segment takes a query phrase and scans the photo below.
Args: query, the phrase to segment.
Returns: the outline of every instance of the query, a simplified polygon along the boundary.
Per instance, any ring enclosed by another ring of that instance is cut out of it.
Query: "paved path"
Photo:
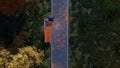
[[[54,17],[54,21],[52,27],[52,40],[51,45],[52,43],[51,48],[51,68],[68,68],[68,0],[52,0],[51,4],[52,3],[51,9],[52,7],[52,16]]]

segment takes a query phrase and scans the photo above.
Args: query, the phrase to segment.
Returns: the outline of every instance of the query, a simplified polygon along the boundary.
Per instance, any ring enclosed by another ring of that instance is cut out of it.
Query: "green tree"
[[[120,6],[118,0],[114,1],[115,0],[81,0],[77,1],[73,0],[70,0],[70,32],[69,30],[70,36],[70,43],[69,47],[70,59],[69,67],[72,68],[119,68],[120,61],[119,58],[120,57],[119,54],[120,54],[119,49],[120,51],[119,42],[119,30],[120,24],[119,26],[120,18]]]

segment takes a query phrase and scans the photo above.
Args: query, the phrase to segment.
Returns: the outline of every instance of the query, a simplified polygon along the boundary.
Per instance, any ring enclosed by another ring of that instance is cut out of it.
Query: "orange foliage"
[[[68,8],[64,10],[64,15],[66,18],[65,19],[68,23]]]
[[[35,6],[33,7],[37,7],[39,3],[39,0],[31,0],[33,1],[29,0],[0,0],[0,13],[10,16],[15,14],[16,11],[20,11],[24,9],[23,8],[27,7],[24,5],[29,2],[33,2],[31,3]]]
[[[53,62],[52,64],[52,68],[55,68],[55,64]]]
[[[6,15],[10,15],[8,16],[14,15],[14,13],[18,10],[22,10],[22,8],[23,8],[25,4],[25,0],[0,0],[0,13],[2,13]]]
[[[14,48],[18,48],[26,46],[25,42],[29,40],[30,36],[31,35],[27,32],[23,31],[22,30],[19,34],[15,35],[12,45]]]

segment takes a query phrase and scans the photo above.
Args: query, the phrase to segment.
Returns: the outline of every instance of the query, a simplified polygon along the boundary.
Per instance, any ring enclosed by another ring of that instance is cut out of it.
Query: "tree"
[[[85,68],[119,68],[119,64],[120,64],[118,56],[120,52],[118,51],[120,50],[119,45],[119,26],[120,17],[119,19],[120,6],[118,0],[114,1],[115,0],[78,0],[80,1],[71,0],[70,7],[70,32],[70,45],[69,49],[70,57],[70,64],[69,64],[71,68],[80,68],[78,67]],[[117,46],[117,49],[114,49],[114,47],[116,48]]]

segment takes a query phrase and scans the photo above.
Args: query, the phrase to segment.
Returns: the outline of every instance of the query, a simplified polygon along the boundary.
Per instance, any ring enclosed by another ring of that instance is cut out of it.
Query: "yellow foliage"
[[[34,46],[34,48],[30,46],[26,46],[28,47],[19,48],[18,51],[18,53],[16,55],[10,54],[10,52],[5,49],[1,50],[0,51],[0,68],[5,68],[3,67],[8,68],[30,68],[35,65],[42,65],[42,61],[44,57],[44,52],[42,51],[38,51]]]

